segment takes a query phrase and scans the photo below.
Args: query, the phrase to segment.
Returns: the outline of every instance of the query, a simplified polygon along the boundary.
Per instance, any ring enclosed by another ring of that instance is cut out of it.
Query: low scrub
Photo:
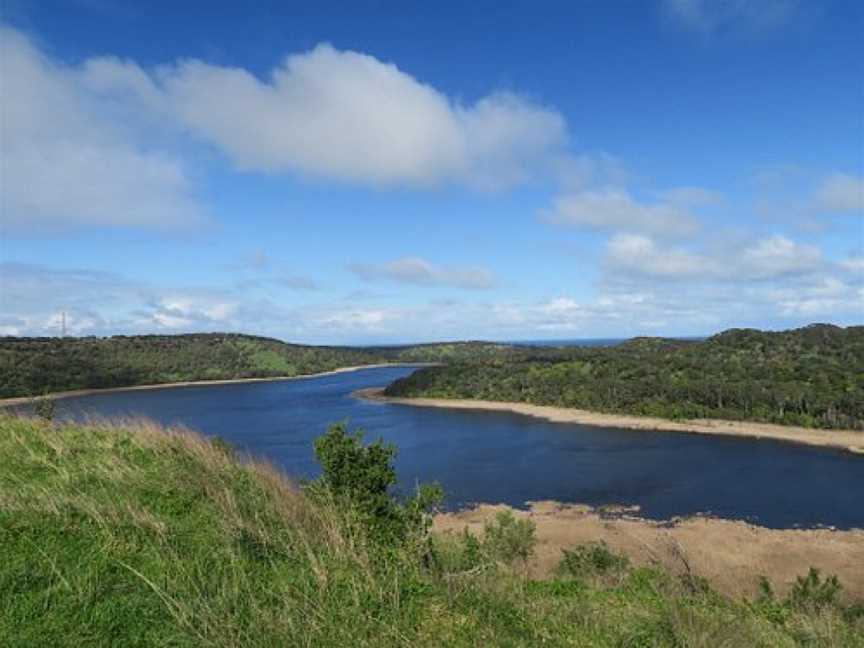
[[[187,431],[163,429],[147,422],[73,425],[38,419],[0,418],[0,639],[3,646],[813,646],[864,646],[864,620],[830,577],[806,575],[787,600],[766,595],[755,601],[733,601],[710,591],[683,587],[679,579],[657,568],[633,568],[600,546],[573,549],[561,576],[544,582],[529,579],[523,567],[534,546],[533,527],[505,515],[491,522],[482,534],[445,537],[429,534],[429,505],[435,501],[435,488],[398,502],[390,497],[393,450],[382,444],[367,445],[343,425],[332,429],[316,446],[323,478],[302,489],[268,464],[239,456],[227,446]],[[620,574],[611,581],[584,578],[585,570]]]

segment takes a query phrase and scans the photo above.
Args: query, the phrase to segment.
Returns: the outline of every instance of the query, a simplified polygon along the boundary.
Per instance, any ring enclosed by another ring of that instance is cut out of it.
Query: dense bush
[[[563,550],[561,560],[558,567],[558,572],[563,575],[578,578],[597,575],[605,575],[611,572],[620,572],[627,569],[629,565],[629,561],[626,556],[611,551],[605,542],[590,543],[570,549]]]
[[[396,483],[396,473],[392,463],[397,451],[393,444],[386,444],[380,439],[371,444],[363,445],[363,431],[348,432],[345,422],[331,426],[324,435],[314,441],[315,455],[322,468],[322,475],[313,486],[312,492],[323,490],[327,496],[358,514],[376,537],[391,542],[402,542],[423,537],[429,527],[429,511],[443,499],[443,490],[435,484],[420,485],[416,494],[405,502],[399,502],[390,491]]]

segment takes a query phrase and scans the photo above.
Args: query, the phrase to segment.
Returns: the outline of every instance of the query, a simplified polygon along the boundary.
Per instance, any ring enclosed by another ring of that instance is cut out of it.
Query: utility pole
[[[62,333],[61,337],[66,337],[66,315],[65,311],[62,311],[61,321],[62,323]]]

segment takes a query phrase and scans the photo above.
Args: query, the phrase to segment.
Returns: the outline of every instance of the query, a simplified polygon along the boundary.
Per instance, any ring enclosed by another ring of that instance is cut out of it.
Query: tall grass
[[[435,537],[426,542],[383,543],[371,535],[364,517],[321,489],[305,492],[268,463],[236,457],[230,448],[186,430],[161,428],[147,421],[63,425],[30,419],[0,418],[0,645],[9,646],[864,646],[864,619],[849,605],[812,582],[798,589],[820,594],[820,605],[794,604],[767,595],[757,601],[730,601],[706,589],[697,591],[660,569],[632,568],[615,560],[616,578],[597,578],[596,571],[612,559],[596,550],[572,554],[567,573],[552,581],[529,581],[520,565],[531,545],[530,529],[502,520],[491,523],[483,537]]]

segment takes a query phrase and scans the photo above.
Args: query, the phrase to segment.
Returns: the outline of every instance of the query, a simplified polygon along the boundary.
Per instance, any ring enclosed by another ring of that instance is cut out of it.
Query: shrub
[[[519,560],[525,562],[533,555],[536,539],[535,533],[536,527],[533,521],[526,519],[518,520],[510,510],[498,512],[494,521],[487,521],[484,526],[483,550],[491,559],[509,564]]]
[[[32,399],[32,407],[34,415],[39,418],[47,421],[51,421],[54,419],[56,412],[56,403],[54,399],[47,395]]]
[[[396,473],[392,463],[397,451],[393,444],[385,444],[381,438],[368,445],[363,443],[364,431],[348,432],[347,425],[343,422],[331,426],[325,434],[314,441],[315,454],[323,473],[311,490],[316,486],[322,488],[340,504],[359,514],[377,538],[389,541],[404,541],[410,538],[425,537],[431,524],[429,513],[443,498],[443,490],[435,484],[420,484],[415,495],[403,504],[393,497],[389,489],[396,484]]]
[[[604,575],[611,572],[619,572],[624,570],[629,566],[629,561],[625,555],[617,554],[610,550],[604,541],[596,543],[588,543],[569,550],[565,549],[558,567],[559,574],[580,577],[588,575]]]
[[[796,609],[812,610],[816,611],[837,605],[837,598],[842,588],[836,575],[832,575],[823,579],[819,569],[811,567],[807,575],[798,577],[789,594],[788,599],[790,606]]]

